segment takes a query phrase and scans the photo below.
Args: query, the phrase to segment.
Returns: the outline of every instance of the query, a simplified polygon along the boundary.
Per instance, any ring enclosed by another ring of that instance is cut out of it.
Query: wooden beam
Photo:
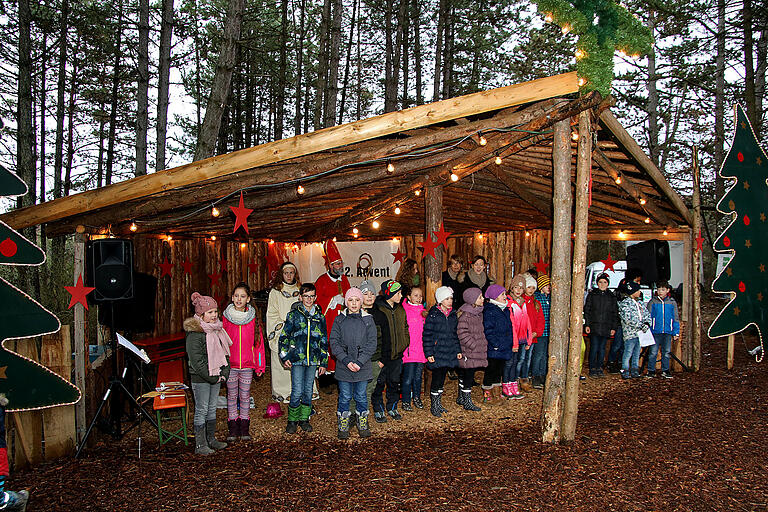
[[[639,191],[637,186],[633,182],[626,174],[621,173],[614,167],[612,163],[603,153],[599,148],[595,148],[592,153],[592,157],[598,165],[615,183],[618,178],[621,177],[617,186],[622,189],[638,202],[654,221],[665,227],[670,227],[675,224],[661,209],[657,207],[654,201],[646,195]],[[641,204],[644,200],[645,204]]]
[[[75,386],[79,388],[83,396],[75,406],[75,415],[77,444],[81,445],[87,428],[86,407],[86,387],[85,380],[87,351],[86,342],[86,317],[83,305],[78,303],[74,307],[74,320],[73,324],[74,332]],[[86,235],[76,232],[74,244],[74,259],[73,278],[75,285],[79,275],[85,276],[85,247]]]
[[[600,119],[611,132],[622,144],[629,153],[641,166],[672,203],[689,226],[693,224],[693,220],[689,211],[680,195],[673,189],[663,174],[655,165],[642,149],[616,118],[612,112],[606,110],[600,115]]]
[[[544,99],[578,92],[576,72],[564,74],[440,101],[316,131],[191,163],[94,190],[50,201],[36,207],[17,210],[0,218],[16,229],[49,222],[85,211],[103,208],[167,190],[191,185],[222,176],[334,148],[425,126]],[[273,171],[266,171],[254,177],[252,184],[274,182]]]
[[[510,176],[502,171],[498,165],[490,165],[485,167],[503,184],[511,191],[542,214],[547,218],[552,218],[551,206],[538,198],[523,187],[510,178]]]

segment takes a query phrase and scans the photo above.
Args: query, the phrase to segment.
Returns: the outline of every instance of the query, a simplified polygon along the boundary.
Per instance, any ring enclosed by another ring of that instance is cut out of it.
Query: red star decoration
[[[172,269],[175,265],[169,262],[167,256],[165,256],[163,263],[159,264],[158,266],[160,267],[161,271],[161,278],[165,276],[166,275],[170,276],[171,275],[171,271]]]
[[[605,260],[600,260],[604,265],[604,271],[615,271],[614,268],[614,264],[618,262],[617,261],[612,259],[610,252],[608,256]]]
[[[221,273],[226,273],[227,271],[227,266],[228,262],[227,260],[222,258],[219,263],[219,265]]]
[[[704,238],[702,236],[701,231],[700,229],[698,235],[696,239],[697,246],[696,251],[700,251],[704,248],[703,247]]]
[[[534,265],[538,274],[546,274],[549,263],[544,262],[542,257],[540,257],[540,258]]]
[[[77,282],[75,286],[63,286],[71,295],[71,299],[68,308],[71,309],[75,304],[79,303],[83,305],[86,310],[88,310],[88,306],[86,296],[96,288],[94,287],[85,287],[83,281],[81,273],[78,277]]]
[[[183,261],[182,265],[184,269],[184,273],[187,274],[191,275],[192,273],[192,262],[190,262],[188,258],[185,258],[184,263]]]
[[[423,249],[423,255],[422,259],[429,255],[436,259],[435,250],[440,244],[433,241],[431,236],[428,236],[426,240],[418,243]]]
[[[247,223],[247,218],[253,211],[253,209],[244,208],[243,194],[241,190],[239,203],[238,207],[229,207],[236,216],[234,229],[232,230],[234,234],[237,230],[241,225],[247,234],[249,230]]]
[[[403,252],[398,248],[397,252],[393,253],[391,253],[394,258],[393,263],[393,264],[399,262],[403,262],[407,254]]]
[[[451,232],[446,232],[444,228],[444,223],[441,221],[440,230],[431,232],[438,238],[435,243],[435,247],[442,245],[445,247],[446,251],[448,250],[447,239]]]
[[[257,273],[259,269],[259,264],[254,260],[251,261],[251,262],[247,264],[248,268],[251,273]]]
[[[214,273],[212,274],[207,274],[211,282],[211,287],[213,287],[218,283],[221,278],[222,277],[220,273]]]

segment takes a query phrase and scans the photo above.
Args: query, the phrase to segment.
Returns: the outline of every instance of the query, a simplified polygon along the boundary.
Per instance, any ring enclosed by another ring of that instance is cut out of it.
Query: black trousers
[[[386,387],[386,410],[390,410],[395,409],[400,397],[400,386],[402,367],[402,357],[396,359],[384,362],[384,367],[382,368],[377,380],[376,385],[373,390],[371,400],[374,412],[380,412],[385,411],[382,395]]]
[[[430,387],[430,391],[432,394],[436,394],[443,389],[445,380],[447,372],[452,368],[442,367],[432,369],[432,378]]]
[[[503,370],[506,360],[498,359],[488,358],[488,365],[485,370],[482,386],[489,389],[493,385],[501,383]]]
[[[459,371],[459,384],[461,389],[466,390],[471,390],[474,380],[475,373],[477,369],[475,368],[460,368]]]

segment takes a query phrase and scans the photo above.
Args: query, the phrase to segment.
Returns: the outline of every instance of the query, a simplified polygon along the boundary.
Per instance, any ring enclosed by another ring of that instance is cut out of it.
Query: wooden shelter
[[[661,173],[609,110],[610,102],[593,93],[580,97],[576,73],[569,73],[428,104],[285,139],[196,162],[4,214],[0,219],[17,229],[44,223],[49,236],[76,233],[135,237],[139,269],[161,275],[157,266],[166,255],[181,270],[181,261],[204,259],[204,265],[180,285],[161,281],[157,335],[178,329],[187,311],[189,292],[209,286],[206,275],[216,270],[221,260],[229,262],[223,282],[247,279],[256,288],[266,287],[266,250],[268,242],[318,242],[334,236],[341,240],[402,238],[408,254],[417,257],[416,243],[443,222],[456,252],[491,254],[492,273],[507,283],[507,263],[514,260],[516,269],[529,268],[538,258],[553,262],[553,279],[559,250],[571,262],[569,244],[557,235],[558,215],[576,249],[588,239],[670,239],[685,240],[687,276],[692,276],[692,214]],[[241,229],[233,234],[234,218],[229,207],[237,207],[242,193],[245,207],[255,210],[248,219],[249,233]],[[443,263],[440,257],[425,259],[428,292],[439,281]],[[693,341],[683,344],[682,359],[690,364],[694,357]],[[572,268],[583,271],[585,255],[576,250]],[[694,311],[689,303],[682,313],[686,322]],[[685,295],[691,297],[693,278],[687,278]]]

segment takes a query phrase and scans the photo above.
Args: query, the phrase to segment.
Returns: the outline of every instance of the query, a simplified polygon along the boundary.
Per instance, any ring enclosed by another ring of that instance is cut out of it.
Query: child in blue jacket
[[[647,306],[651,316],[651,329],[656,343],[650,346],[647,377],[654,377],[658,353],[661,350],[662,378],[672,378],[670,367],[670,354],[673,340],[679,339],[680,329],[678,306],[674,298],[669,295],[671,287],[667,281],[659,281],[657,285],[657,294],[648,302]]]

